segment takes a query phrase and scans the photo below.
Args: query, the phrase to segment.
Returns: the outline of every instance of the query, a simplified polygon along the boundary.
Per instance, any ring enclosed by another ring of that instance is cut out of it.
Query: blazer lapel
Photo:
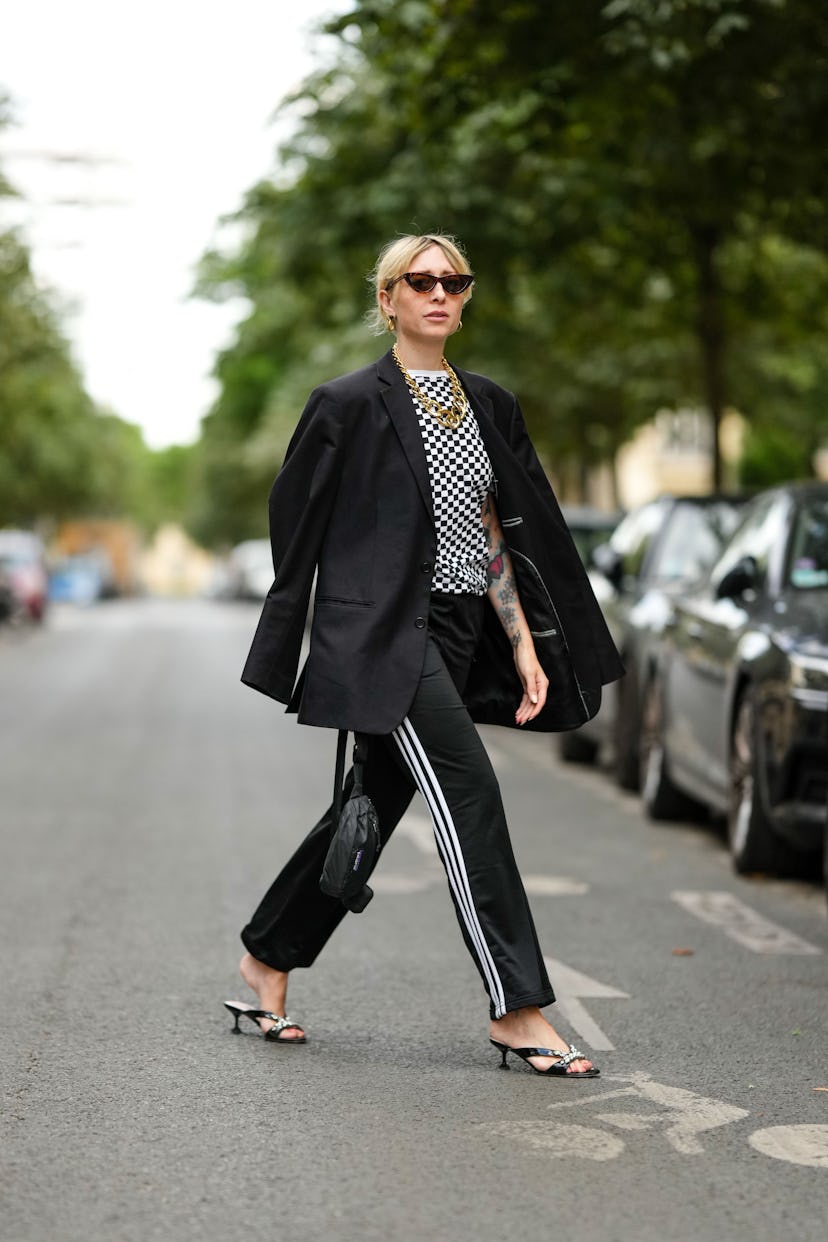
[[[413,473],[430,519],[434,523],[432,493],[422,436],[411,397],[403,377],[390,352],[378,361],[377,368],[382,387],[381,394],[394,429],[399,439]]]

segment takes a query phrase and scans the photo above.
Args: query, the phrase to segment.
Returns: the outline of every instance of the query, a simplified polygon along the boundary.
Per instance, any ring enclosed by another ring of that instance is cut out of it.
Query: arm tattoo
[[[513,649],[517,649],[521,642],[521,621],[519,599],[511,560],[490,495],[488,493],[483,502],[481,513],[488,558],[487,572],[488,594]]]
[[[489,548],[488,582],[490,598],[513,648],[517,648],[521,641],[520,626],[520,619],[515,605],[518,599],[512,566],[505,543],[500,539],[496,551],[492,556],[493,548]],[[497,583],[497,590],[492,589]]]

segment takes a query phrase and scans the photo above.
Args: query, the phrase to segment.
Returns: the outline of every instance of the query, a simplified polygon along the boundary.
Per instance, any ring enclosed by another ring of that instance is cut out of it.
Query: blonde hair
[[[369,326],[375,335],[380,335],[389,330],[390,326],[387,316],[379,304],[379,292],[404,273],[411,270],[411,265],[418,255],[434,244],[442,249],[450,265],[460,274],[471,274],[471,268],[457,241],[449,235],[434,234],[430,235],[404,235],[388,243],[380,253],[369,280],[373,288],[375,302],[367,317]],[[463,295],[464,306],[472,296],[471,286]]]

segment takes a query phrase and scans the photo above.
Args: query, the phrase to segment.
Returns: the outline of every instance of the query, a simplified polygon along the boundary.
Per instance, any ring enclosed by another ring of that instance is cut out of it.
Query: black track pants
[[[524,889],[513,855],[498,784],[489,759],[446,664],[448,659],[460,684],[466,679],[455,657],[469,646],[464,640],[467,601],[476,597],[457,597],[449,616],[450,635],[446,629],[446,618],[434,618],[420,683],[409,713],[393,735],[370,738],[364,784],[377,809],[384,844],[419,788],[428,805],[461,931],[490,998],[492,1018],[528,1005],[545,1005],[554,1001]],[[281,971],[311,965],[346,912],[340,902],[321,893],[319,879],[331,832],[331,813],[328,809],[277,877],[241,936],[251,955]]]

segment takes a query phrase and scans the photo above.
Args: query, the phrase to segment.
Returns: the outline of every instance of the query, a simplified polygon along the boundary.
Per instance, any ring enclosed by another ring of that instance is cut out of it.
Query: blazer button
[[[426,561],[421,564],[420,569],[424,574],[428,574],[432,573],[433,569],[433,563]]]
[[[425,618],[421,617],[417,617],[415,621],[415,628],[422,629],[426,627],[426,622]]]

